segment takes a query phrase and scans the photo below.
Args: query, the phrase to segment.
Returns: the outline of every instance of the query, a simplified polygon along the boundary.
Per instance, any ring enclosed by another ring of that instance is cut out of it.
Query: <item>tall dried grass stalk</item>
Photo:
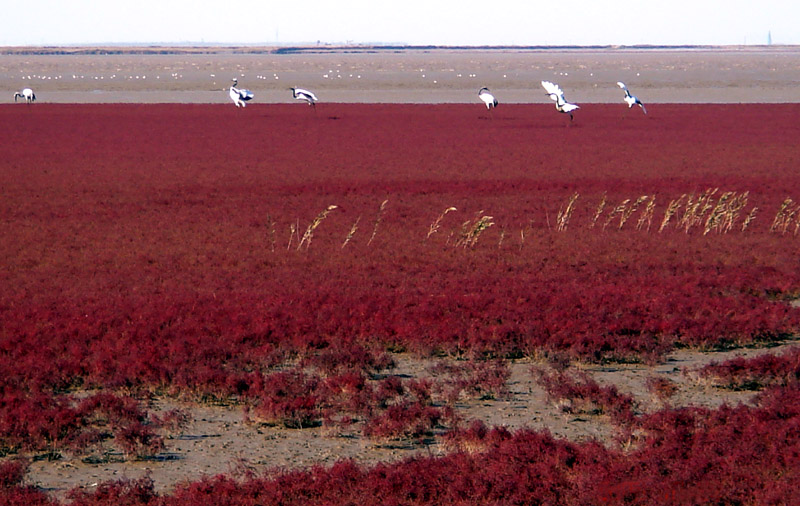
[[[352,226],[345,239],[341,247],[343,249],[350,241],[356,232],[357,231],[359,222],[360,222],[361,216],[359,216]]]
[[[428,238],[439,230],[441,221],[442,221],[446,214],[452,211],[458,210],[454,207],[448,207],[430,226],[426,239]]]
[[[649,198],[649,195],[644,195],[637,198],[637,199],[633,204],[622,211],[620,217],[619,229],[621,230],[627,221],[634,212],[638,209],[639,205]]]
[[[576,201],[579,197],[579,195],[576,191],[569,199],[566,206],[566,210],[562,206],[559,210],[557,216],[557,231],[566,231],[569,221],[574,210],[574,205]]]
[[[677,224],[684,229],[687,234],[692,227],[702,223],[706,212],[713,207],[712,203],[714,194],[718,191],[718,188],[712,189],[709,188],[694,200],[692,195],[689,196],[683,215]]]
[[[735,223],[742,211],[747,205],[749,198],[749,191],[744,192],[733,196],[733,197],[728,204],[722,223],[722,228],[725,233],[732,230]]]
[[[598,206],[592,219],[591,224],[589,228],[595,228],[596,223],[603,211],[607,201],[606,198],[606,193],[604,192],[601,200]]]
[[[375,238],[377,231],[379,225],[382,220],[383,214],[386,206],[388,202],[388,198],[381,203],[377,216],[375,221],[372,234],[367,244],[369,246]]]
[[[631,199],[625,199],[610,212],[603,226],[603,231],[608,226],[617,214],[623,214],[627,206]]]
[[[800,206],[795,205],[793,200],[788,196],[782,203],[776,215],[770,228],[770,232],[779,232],[784,234],[800,208]]]
[[[275,222],[272,218],[270,214],[267,214],[267,219],[268,239],[270,243],[271,252],[275,253],[276,245],[276,237]]]
[[[636,230],[640,230],[646,225],[646,230],[649,232],[652,225],[652,221],[654,213],[655,207],[655,202],[656,196],[654,195],[650,197],[645,209],[637,222]]]
[[[682,194],[678,199],[671,200],[666,211],[663,219],[660,226],[659,231],[660,233],[668,225],[671,219],[677,212],[682,204],[683,200],[686,196],[686,194]]]
[[[483,231],[494,225],[495,224],[491,221],[493,217],[485,215],[481,216],[484,211],[482,210],[477,213],[474,222],[470,219],[462,224],[462,231],[461,235],[454,245],[458,246],[462,246],[465,248],[474,247]]]
[[[297,235],[299,241],[299,220],[296,221],[298,222],[292,223],[290,225],[290,235],[289,240],[287,246],[287,251],[291,248],[295,235]]]
[[[742,227],[742,232],[744,232],[748,227],[755,219],[757,212],[758,208],[754,206],[744,221]]]
[[[736,192],[726,192],[722,194],[706,220],[704,228],[704,236],[712,231],[716,231],[720,233],[726,233],[732,229],[741,211],[747,204],[749,196],[749,192],[737,194]]]
[[[307,251],[309,249],[313,236],[314,230],[323,222],[330,212],[339,206],[333,205],[329,205],[326,209],[321,212],[309,225],[304,234],[298,245],[297,249],[299,250],[305,243]]]
[[[720,230],[720,226],[727,211],[728,202],[734,194],[734,192],[724,192],[717,201],[711,212],[705,222],[704,231],[703,235],[707,235],[712,229]]]

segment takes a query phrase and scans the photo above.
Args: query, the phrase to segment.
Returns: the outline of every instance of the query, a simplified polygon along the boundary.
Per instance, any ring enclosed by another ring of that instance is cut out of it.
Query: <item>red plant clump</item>
[[[506,362],[501,360],[476,361],[449,363],[442,361],[430,368],[430,372],[437,376],[437,389],[449,403],[453,403],[463,397],[482,399],[504,398],[509,395],[507,383],[510,373]]]
[[[547,393],[549,399],[559,405],[565,413],[607,414],[618,423],[623,423],[631,422],[634,417],[634,399],[627,395],[620,393],[615,386],[601,386],[584,372],[575,372],[571,373],[564,371],[549,372],[536,368],[532,372]]]
[[[793,348],[779,355],[767,354],[747,359],[740,357],[723,362],[713,362],[703,367],[699,372],[701,377],[712,378],[715,383],[726,388],[749,390],[755,390],[771,385],[785,386],[800,383],[800,348]]]

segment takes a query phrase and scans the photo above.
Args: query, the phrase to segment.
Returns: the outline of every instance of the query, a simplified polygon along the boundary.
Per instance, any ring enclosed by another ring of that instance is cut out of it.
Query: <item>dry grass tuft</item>
[[[601,200],[597,207],[589,228],[595,228],[596,223],[603,211],[607,202],[606,193],[604,192]]]
[[[800,204],[796,204],[789,196],[782,203],[776,215],[770,228],[770,232],[780,232],[782,235],[786,233],[790,225],[794,222],[795,224],[794,234],[797,235],[798,231],[800,228],[800,216],[798,216],[800,209]]]
[[[305,243],[306,247],[306,251],[309,248],[313,237],[314,230],[323,222],[330,212],[339,206],[333,205],[329,205],[326,209],[321,212],[309,225],[304,234],[298,245],[297,250],[299,250]]]
[[[557,217],[557,231],[566,231],[569,221],[574,210],[574,205],[579,197],[579,195],[576,191],[569,199],[567,203],[566,208],[561,207],[558,212]]]
[[[372,234],[367,244],[369,246],[373,241],[377,233],[378,227],[382,219],[386,206],[388,203],[388,198],[381,203],[379,208],[378,213],[375,220]]]
[[[440,227],[440,224],[443,219],[449,212],[458,210],[456,208],[451,206],[444,210],[442,214],[440,214],[438,218],[430,225],[428,233],[426,239],[438,231]]]
[[[492,221],[492,216],[482,215],[483,209],[476,214],[475,220],[469,220],[463,223],[460,237],[455,243],[456,246],[461,246],[465,248],[470,247],[474,247],[483,231],[494,225]]]
[[[655,207],[655,201],[656,197],[654,195],[649,198],[645,209],[637,222],[636,229],[641,230],[646,224],[646,230],[649,232],[652,225],[652,221],[654,213]]]
[[[677,212],[682,204],[684,198],[686,198],[686,194],[682,194],[678,199],[671,200],[665,213],[664,217],[660,226],[659,231],[660,233],[668,225],[671,219]]]
[[[345,239],[341,247],[342,249],[349,243],[356,232],[357,231],[359,222],[360,222],[361,216],[359,216],[352,226]]]

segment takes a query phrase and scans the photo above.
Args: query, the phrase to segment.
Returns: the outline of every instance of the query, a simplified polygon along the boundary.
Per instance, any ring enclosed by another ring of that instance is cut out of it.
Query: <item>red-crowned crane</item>
[[[485,104],[488,110],[490,110],[497,107],[498,103],[497,99],[492,95],[487,87],[483,87],[478,91],[478,96]]]
[[[254,98],[254,94],[250,90],[237,88],[238,84],[238,79],[232,79],[233,83],[230,88],[229,93],[231,99],[237,107],[246,107],[246,102]]]
[[[300,88],[292,87],[291,90],[295,99],[307,102],[311,106],[315,108],[315,104],[318,100],[314,93],[304,89]]]
[[[24,98],[26,102],[30,104],[36,100],[35,94],[31,88],[25,88],[20,91],[14,93],[14,99],[16,103],[18,98]]]
[[[540,81],[543,87],[551,99],[555,101],[555,106],[558,112],[569,114],[570,118],[570,121],[573,121],[573,111],[579,109],[578,105],[567,102],[564,96],[564,93],[557,84],[547,81]]]
[[[644,114],[647,114],[646,108],[642,102],[635,96],[631,94],[626,85],[622,82],[617,82],[617,84],[625,93],[624,100],[628,105],[629,109],[636,105],[640,106]]]

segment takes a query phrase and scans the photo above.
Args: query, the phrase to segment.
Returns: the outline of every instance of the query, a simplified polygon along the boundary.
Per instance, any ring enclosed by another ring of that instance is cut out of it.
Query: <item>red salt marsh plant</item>
[[[715,384],[722,387],[740,390],[758,390],[768,386],[784,386],[797,384],[800,379],[800,348],[793,348],[781,354],[766,354],[748,359],[740,357],[721,362],[712,362],[699,370],[700,377],[709,379]]]
[[[662,106],[652,120],[620,122],[615,107],[587,107],[581,125],[553,140],[550,109],[509,105],[487,129],[466,106],[330,106],[338,121],[298,117],[289,106],[253,107],[257,121],[216,106],[42,106],[32,113],[0,106],[0,223],[2,268],[0,298],[0,444],[7,453],[67,448],[93,441],[98,426],[78,410],[77,391],[107,391],[118,397],[160,395],[248,405],[276,423],[313,424],[346,417],[388,428],[402,405],[428,416],[433,385],[372,385],[384,352],[408,351],[422,356],[491,357],[555,356],[586,361],[660,361],[674,347],[716,349],[784,339],[798,333],[800,315],[788,302],[800,294],[800,275],[796,267],[798,106]],[[792,420],[793,391],[786,390],[781,418],[774,403],[728,414],[699,410],[649,432],[654,447],[638,455],[640,467],[627,468],[593,445],[572,445],[535,434],[499,435],[475,461],[462,456],[371,471],[343,465],[330,474],[315,471],[329,485],[390,475],[401,483],[385,505],[413,496],[462,503],[472,498],[586,504],[587,479],[609,466],[609,483],[661,484],[662,476],[688,478],[688,488],[711,482],[709,502],[738,501],[747,491],[764,501],[790,497],[792,469],[779,455],[792,455],[794,440],[782,420]],[[261,487],[334,500],[302,473],[274,482],[245,485],[223,479],[191,486],[162,502],[202,503],[216,492],[236,497]],[[727,433],[745,430],[748,416],[784,438],[759,440],[777,449],[765,457]],[[715,439],[715,448],[731,447],[742,473],[713,452],[691,460],[694,437]],[[262,142],[243,146],[218,141],[245,127]],[[430,422],[390,431],[386,434],[419,434],[431,430]],[[634,496],[641,504],[657,502],[654,485]],[[373,489],[353,487],[352,498],[379,497]],[[272,374],[284,374],[280,389],[265,386]],[[530,462],[511,474],[507,462]],[[149,426],[149,413],[130,420]],[[695,121],[711,111],[717,122]],[[131,430],[147,448],[150,440]],[[84,503],[101,500],[87,493]]]

